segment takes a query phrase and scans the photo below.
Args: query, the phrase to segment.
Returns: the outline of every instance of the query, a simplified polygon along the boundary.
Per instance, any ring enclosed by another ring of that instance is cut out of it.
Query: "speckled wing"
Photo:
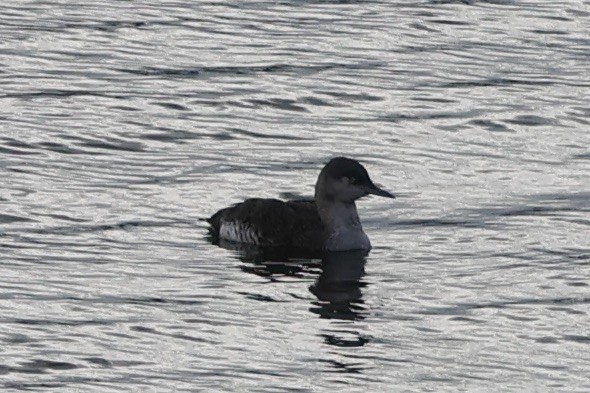
[[[262,246],[281,247],[289,247],[309,249],[321,249],[322,225],[313,200],[298,200],[285,202],[275,199],[267,199],[253,198],[219,211],[207,220],[212,226],[211,231],[213,235],[225,240]]]
[[[213,233],[220,238],[236,242],[252,244],[263,246],[274,246],[281,247],[290,245],[290,236],[296,221],[295,211],[285,202],[275,199],[252,198],[228,208],[220,210],[208,220],[212,227]]]

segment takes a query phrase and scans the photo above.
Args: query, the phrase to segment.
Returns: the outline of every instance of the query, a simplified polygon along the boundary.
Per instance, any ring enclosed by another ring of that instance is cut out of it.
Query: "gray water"
[[[3,391],[247,391],[258,392],[511,391],[590,391],[590,3],[586,1],[209,1],[18,1],[0,5],[0,386]],[[374,247],[364,265],[337,261],[327,268],[319,260],[267,258],[211,245],[203,218],[246,197],[309,197],[322,164],[336,155],[352,156],[366,165],[374,181],[396,194],[398,199],[367,198],[358,202],[360,217]],[[344,285],[333,274],[351,275]]]

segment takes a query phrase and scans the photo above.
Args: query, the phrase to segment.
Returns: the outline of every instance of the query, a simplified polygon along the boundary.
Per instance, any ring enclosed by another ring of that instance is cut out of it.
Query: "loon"
[[[214,238],[227,241],[247,244],[263,247],[272,247],[311,251],[330,251],[371,250],[371,244],[361,225],[355,202],[359,198],[370,194],[394,199],[392,194],[378,187],[372,182],[366,169],[356,160],[344,157],[337,157],[330,160],[320,172],[315,188],[315,199],[307,199],[283,201],[276,199],[251,198],[217,212],[207,220],[211,225],[210,231]]]

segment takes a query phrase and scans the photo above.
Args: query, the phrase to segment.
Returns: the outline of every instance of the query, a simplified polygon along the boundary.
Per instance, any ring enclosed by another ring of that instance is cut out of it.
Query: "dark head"
[[[391,198],[395,198],[392,194],[377,187],[370,178],[367,171],[358,161],[343,157],[338,157],[331,159],[322,170],[319,175],[315,190],[316,198],[320,197],[325,199],[336,200],[347,203],[353,202],[358,199],[369,194]]]

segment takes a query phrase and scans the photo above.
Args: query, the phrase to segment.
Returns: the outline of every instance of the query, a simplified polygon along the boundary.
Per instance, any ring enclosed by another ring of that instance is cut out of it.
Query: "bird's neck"
[[[329,250],[336,251],[359,249],[370,249],[370,243],[368,238],[364,232],[359,218],[356,206],[354,202],[344,202],[324,197],[322,194],[316,195],[316,203],[319,215],[324,226],[325,248]]]
[[[327,230],[344,227],[362,229],[356,206],[354,202],[347,203],[339,201],[322,198],[316,198],[316,203],[320,217]]]

